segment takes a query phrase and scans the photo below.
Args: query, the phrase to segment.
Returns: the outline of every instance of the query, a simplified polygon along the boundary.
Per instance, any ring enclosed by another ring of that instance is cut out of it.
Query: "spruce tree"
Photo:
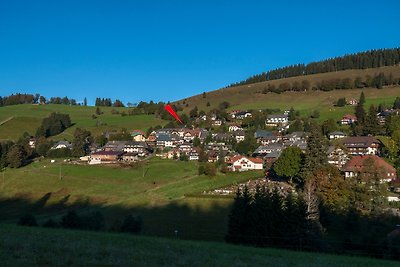
[[[310,134],[307,140],[307,147],[305,152],[303,168],[302,167],[301,176],[304,181],[310,175],[314,173],[317,169],[326,165],[327,163],[327,153],[326,155],[327,147],[327,141],[322,134],[320,127],[316,125],[312,125]]]
[[[361,105],[364,105],[366,100],[365,97],[363,90],[360,95],[359,102]]]
[[[365,135],[375,135],[379,133],[380,128],[379,123],[374,105],[371,105],[369,109],[368,115],[366,116],[363,129]]]

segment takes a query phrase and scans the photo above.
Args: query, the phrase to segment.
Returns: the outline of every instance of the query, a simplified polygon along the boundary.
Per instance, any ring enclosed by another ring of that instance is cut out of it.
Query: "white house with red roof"
[[[235,156],[232,158],[227,162],[228,166],[228,168],[232,171],[239,171],[258,170],[262,170],[263,168],[263,160],[258,158],[244,157],[246,156],[237,155],[239,156]]]
[[[343,116],[341,120],[341,125],[350,125],[357,121],[357,117],[353,115],[349,114],[347,114]]]
[[[343,170],[345,173],[345,178],[349,178],[358,176],[361,173],[365,172],[367,168],[373,167],[366,164],[370,164],[371,160],[374,162],[374,166],[373,166],[380,175],[382,181],[388,182],[393,181],[397,179],[396,169],[384,160],[376,155],[363,155],[361,156],[356,156],[350,159],[343,168]]]

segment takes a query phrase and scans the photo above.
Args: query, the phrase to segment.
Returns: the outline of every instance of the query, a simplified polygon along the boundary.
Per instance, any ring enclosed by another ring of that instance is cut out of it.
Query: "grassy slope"
[[[0,175],[0,221],[14,223],[26,212],[35,214],[41,224],[50,217],[59,218],[65,211],[67,207],[80,205],[79,208],[85,212],[95,209],[101,209],[108,220],[109,225],[113,223],[113,219],[133,212],[141,215],[144,222],[144,232],[148,234],[166,236],[171,234],[177,228],[184,232],[184,238],[222,240],[226,230],[226,222],[232,200],[228,198],[211,198],[185,197],[185,194],[193,194],[263,176],[261,172],[252,172],[220,174],[213,178],[202,175],[197,176],[197,162],[183,162],[153,158],[145,165],[130,169],[96,166],[61,164],[61,171],[62,180],[59,179],[60,163],[51,164],[48,159],[34,163],[19,169],[9,169],[5,172],[4,179]],[[164,227],[159,227],[161,221]],[[201,231],[205,232],[206,236]]]
[[[395,97],[400,95],[400,86],[387,88],[380,90],[372,88],[345,90],[336,90],[328,92],[315,91],[303,92],[287,92],[280,94],[271,93],[265,94],[260,93],[269,84],[273,84],[277,86],[281,83],[287,82],[291,83],[295,81],[309,80],[313,86],[318,82],[324,79],[341,78],[349,77],[353,79],[358,76],[373,75],[380,72],[388,74],[392,73],[396,77],[400,77],[400,66],[394,66],[381,68],[362,70],[350,70],[296,77],[228,88],[218,90],[207,93],[207,97],[203,99],[202,95],[198,95],[185,99],[189,106],[184,108],[185,113],[197,105],[200,110],[209,110],[210,108],[217,107],[220,102],[227,101],[232,104],[231,109],[253,109],[278,108],[282,110],[287,110],[293,106],[296,110],[300,110],[304,115],[308,114],[314,110],[319,110],[321,114],[321,119],[333,118],[337,118],[346,113],[353,112],[354,108],[352,107],[337,108],[332,105],[334,101],[341,97],[352,98],[358,99],[361,91],[364,91],[367,99],[367,105],[380,103],[393,104]],[[206,102],[210,102],[211,106],[206,108]],[[182,104],[182,101],[176,101]]]
[[[16,105],[12,106],[0,107],[0,122],[12,117],[12,119],[0,125],[0,139],[9,139],[14,140],[20,137],[26,131],[32,135],[34,135],[43,118],[54,112],[66,113],[70,115],[72,122],[76,124],[63,133],[53,138],[59,140],[64,139],[72,140],[74,131],[76,127],[88,129],[95,134],[108,130],[117,130],[124,128],[131,130],[137,129],[146,130],[151,126],[166,124],[161,119],[156,119],[154,115],[143,115],[131,116],[111,115],[112,107],[101,107],[102,115],[98,116],[98,119],[92,119],[92,115],[95,114],[95,107],[56,105]],[[107,125],[96,126],[96,121],[100,121]],[[122,113],[126,108],[114,108]]]
[[[187,241],[135,236],[124,234],[101,233],[66,230],[0,225],[0,262],[5,266],[150,266],[323,266],[327,267],[334,266],[398,266],[398,262],[394,262],[381,260],[325,254],[298,252],[274,249],[266,249],[236,246],[220,243]]]

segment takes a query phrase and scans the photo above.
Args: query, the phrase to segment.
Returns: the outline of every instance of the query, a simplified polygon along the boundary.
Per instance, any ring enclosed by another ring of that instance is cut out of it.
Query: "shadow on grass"
[[[166,205],[149,207],[117,205],[109,205],[103,201],[81,196],[79,197],[72,197],[66,192],[62,195],[55,192],[48,192],[34,202],[30,195],[17,195],[11,198],[0,198],[0,223],[7,223],[16,224],[21,217],[26,214],[30,214],[34,215],[39,225],[43,225],[49,218],[59,222],[61,217],[71,210],[75,210],[78,214],[83,215],[93,211],[99,211],[104,215],[106,222],[106,226],[104,230],[108,230],[117,220],[122,220],[126,215],[130,214],[141,217],[143,222],[142,234],[146,235],[196,240],[204,240],[223,241],[227,230],[227,221],[231,206],[231,199],[223,198],[218,198],[190,197],[184,200],[173,201]]]

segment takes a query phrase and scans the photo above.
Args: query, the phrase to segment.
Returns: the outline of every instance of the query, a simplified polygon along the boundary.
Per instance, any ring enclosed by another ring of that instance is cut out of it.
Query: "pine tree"
[[[357,122],[359,125],[363,125],[365,121],[365,112],[363,104],[360,103],[362,102],[359,102],[356,107],[355,110],[355,114],[357,118]]]
[[[326,155],[327,147],[327,142],[322,134],[320,129],[317,125],[313,125],[309,136],[307,140],[307,148],[305,152],[304,160],[304,164],[301,173],[301,178],[305,181],[309,175],[312,175],[317,169],[326,165],[327,163],[327,153]]]
[[[252,197],[246,185],[242,191],[238,187],[231,212],[229,216],[228,223],[228,234],[226,237],[226,241],[232,243],[243,243],[247,241],[246,237],[248,232],[249,222],[248,217],[249,219]]]
[[[360,95],[359,102],[361,105],[364,105],[366,100],[365,97],[363,90]]]
[[[379,123],[374,105],[371,105],[369,109],[368,115],[366,116],[363,129],[365,135],[371,134],[369,135],[375,135],[379,133],[380,128]]]

